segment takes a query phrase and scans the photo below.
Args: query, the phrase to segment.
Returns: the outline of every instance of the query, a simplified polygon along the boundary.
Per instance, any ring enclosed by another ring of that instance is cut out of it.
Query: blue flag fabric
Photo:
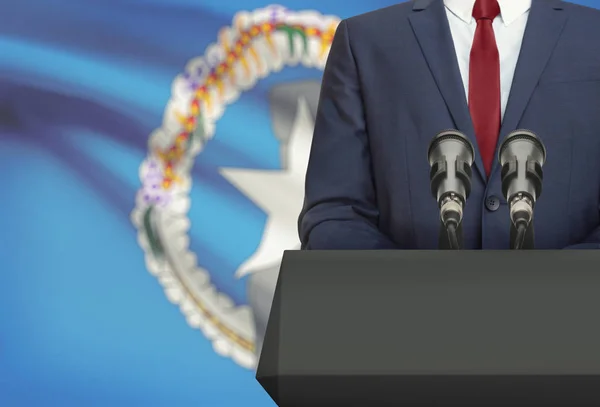
[[[396,3],[391,0],[283,0],[278,5],[255,0],[104,0],[20,0],[0,6],[0,162],[3,183],[0,210],[0,405],[14,407],[177,406],[274,406],[253,377],[282,251],[298,247],[296,227],[322,70],[335,28],[340,19]],[[596,0],[576,2],[597,8]]]

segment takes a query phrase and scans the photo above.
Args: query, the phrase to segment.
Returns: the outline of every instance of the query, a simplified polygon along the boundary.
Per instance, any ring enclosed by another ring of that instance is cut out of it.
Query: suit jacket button
[[[492,212],[497,211],[500,205],[500,199],[496,196],[491,195],[493,196],[488,197],[485,202],[485,205],[488,210]]]

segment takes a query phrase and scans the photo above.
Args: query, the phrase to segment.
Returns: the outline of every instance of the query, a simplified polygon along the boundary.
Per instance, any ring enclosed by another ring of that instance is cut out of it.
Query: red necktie
[[[500,94],[500,69],[499,56],[492,24],[493,20],[501,13],[497,0],[476,0],[473,10],[473,16],[478,22],[470,55],[469,86],[469,107],[481,156],[487,175],[491,172],[496,144],[499,135],[501,119]]]

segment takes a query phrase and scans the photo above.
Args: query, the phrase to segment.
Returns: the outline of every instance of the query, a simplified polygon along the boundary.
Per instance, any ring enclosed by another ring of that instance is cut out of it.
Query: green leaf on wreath
[[[159,258],[164,255],[164,249],[159,237],[154,228],[152,220],[155,207],[150,205],[145,212],[143,218],[143,227],[149,242],[151,252],[155,257]]]
[[[300,28],[298,28],[287,26],[283,26],[277,29],[283,31],[288,35],[289,44],[290,48],[290,52],[293,56],[295,53],[295,49],[294,40],[296,35],[298,35],[302,38],[304,47],[303,53],[308,54],[308,38],[304,31]]]
[[[202,146],[205,144],[207,140],[206,132],[205,131],[204,120],[202,114],[197,116],[197,122],[195,128],[189,135],[188,139],[186,143],[186,152],[189,152],[191,147],[196,140],[198,140]]]

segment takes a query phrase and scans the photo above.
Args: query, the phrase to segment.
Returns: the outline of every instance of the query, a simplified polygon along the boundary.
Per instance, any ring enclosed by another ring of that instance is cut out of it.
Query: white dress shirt
[[[493,22],[493,26],[500,59],[501,110],[503,118],[521,47],[523,37],[532,0],[498,0],[501,13]],[[444,0],[450,28],[457,56],[460,71],[468,101],[469,71],[470,53],[477,24],[471,14],[476,0]]]

